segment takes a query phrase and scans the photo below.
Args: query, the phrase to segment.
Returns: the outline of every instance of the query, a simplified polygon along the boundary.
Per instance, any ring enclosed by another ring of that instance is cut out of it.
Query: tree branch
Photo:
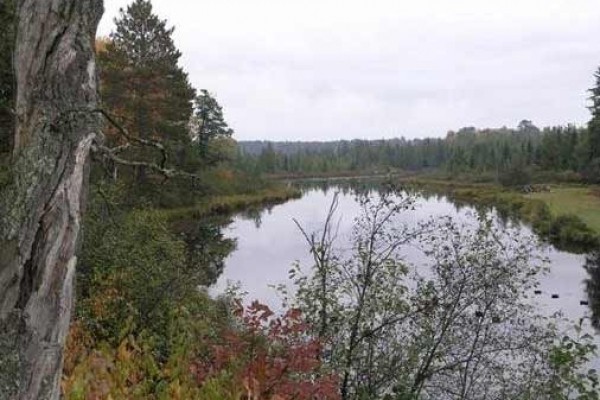
[[[122,150],[125,145],[114,148],[107,147],[98,143],[94,143],[91,150],[96,153],[100,154],[103,157],[121,165],[136,167],[145,167],[162,175],[166,178],[179,177],[197,178],[199,176],[176,169],[169,169],[155,163],[139,161],[129,160],[119,157],[116,153]]]
[[[157,141],[144,139],[131,135],[127,129],[116,121],[114,117],[109,114],[106,110],[102,109],[95,109],[91,111],[101,115],[126,139],[130,142],[138,144],[144,146],[153,147],[159,150],[162,156],[160,164],[157,166],[161,169],[164,169],[167,162],[167,153],[165,148],[163,144]],[[130,165],[129,163],[124,165]]]

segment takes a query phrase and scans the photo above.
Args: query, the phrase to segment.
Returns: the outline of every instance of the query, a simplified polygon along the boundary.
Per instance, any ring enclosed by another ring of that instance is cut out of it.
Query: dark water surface
[[[223,232],[226,236],[237,239],[237,249],[226,258],[223,273],[211,291],[216,294],[223,292],[230,283],[239,283],[244,291],[248,293],[247,300],[257,299],[275,308],[281,304],[278,296],[270,286],[288,282],[288,272],[294,262],[300,262],[304,270],[310,268],[312,261],[306,242],[292,219],[298,220],[308,233],[322,228],[334,194],[339,188],[306,188],[302,197],[251,215],[236,216]],[[550,272],[542,278],[540,284],[541,295],[530,294],[544,312],[550,314],[559,311],[574,322],[584,317],[584,325],[589,326],[593,314],[590,307],[579,303],[587,300],[586,281],[591,277],[584,268],[585,256],[558,251],[549,245],[539,251],[550,260]],[[427,196],[417,193],[416,210],[403,213],[401,220],[409,226],[435,217],[448,216],[467,225],[477,223],[477,213],[474,208],[457,206],[443,196]],[[354,194],[346,186],[339,196],[338,218],[340,222],[338,246],[349,245],[349,237],[353,222],[360,210]],[[404,259],[423,275],[425,257],[417,245],[406,249]],[[525,234],[531,234],[530,229],[517,223],[507,223],[519,226]],[[558,294],[558,298],[551,297]]]

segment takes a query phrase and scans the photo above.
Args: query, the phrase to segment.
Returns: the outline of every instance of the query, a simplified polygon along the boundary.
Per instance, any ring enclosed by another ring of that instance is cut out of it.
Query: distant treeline
[[[501,181],[517,184],[526,182],[530,173],[545,171],[569,174],[575,179],[597,182],[600,177],[600,154],[598,150],[598,135],[593,135],[590,129],[571,125],[540,129],[525,119],[516,128],[482,129],[468,127],[449,132],[445,138],[370,140],[335,141],[329,142],[271,142],[261,141],[239,142],[239,155],[238,162],[242,168],[260,173],[310,174],[350,171],[368,172],[441,170],[455,174],[466,173],[487,175]]]

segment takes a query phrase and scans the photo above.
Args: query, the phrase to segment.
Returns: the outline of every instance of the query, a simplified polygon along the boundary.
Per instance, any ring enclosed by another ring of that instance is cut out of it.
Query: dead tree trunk
[[[87,169],[90,147],[100,127],[99,115],[89,111],[97,108],[98,97],[94,53],[94,40],[97,26],[103,10],[102,0],[18,0],[16,12],[17,20],[17,34],[14,57],[17,94],[15,103],[16,123],[13,145],[12,182],[0,191],[0,399],[58,399],[64,341],[68,328],[71,309],[74,268],[77,262],[76,251],[80,235],[81,215],[87,188]]]

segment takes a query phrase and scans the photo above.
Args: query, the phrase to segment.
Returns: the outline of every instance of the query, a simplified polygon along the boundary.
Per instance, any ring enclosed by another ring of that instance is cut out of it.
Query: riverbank
[[[454,201],[471,205],[494,208],[503,216],[517,218],[531,225],[535,233],[547,240],[559,249],[579,253],[586,253],[598,247],[600,243],[600,198],[595,194],[598,188],[589,186],[578,186],[546,185],[546,191],[527,194],[516,190],[485,183],[465,183],[413,178],[401,182],[420,189],[447,195]]]
[[[159,213],[170,221],[175,221],[183,219],[191,219],[200,218],[216,214],[228,214],[243,210],[248,208],[260,206],[262,207],[270,205],[283,203],[289,200],[301,197],[301,192],[295,188],[281,185],[249,194],[242,194],[219,196],[214,196],[203,200],[196,205],[189,207],[157,210]]]
[[[278,181],[285,180],[301,181],[308,180],[344,179],[357,179],[380,178],[387,178],[391,177],[396,178],[407,178],[419,176],[420,174],[414,172],[390,169],[373,169],[375,170],[363,171],[350,170],[346,171],[334,171],[314,173],[305,173],[301,172],[293,173],[280,173],[264,174],[265,179]]]
[[[572,214],[577,216],[599,235],[600,233],[600,187],[588,186],[553,186],[550,191],[528,194],[526,197],[533,199],[538,199],[544,201],[549,207],[552,215],[557,216]]]
[[[491,182],[476,182],[472,181],[441,179],[432,174],[423,175],[399,174],[401,175],[372,176],[366,175],[350,177],[346,176],[334,176],[322,177],[316,176],[292,179],[298,181],[316,181],[320,180],[384,178],[436,193],[442,193],[450,197],[453,201],[482,207],[495,208],[501,216],[508,218],[517,218],[531,225],[535,233],[548,241],[559,249],[577,253],[587,253],[600,247],[600,187],[596,186],[558,183],[533,185],[531,193],[525,193],[514,188],[504,187]]]

